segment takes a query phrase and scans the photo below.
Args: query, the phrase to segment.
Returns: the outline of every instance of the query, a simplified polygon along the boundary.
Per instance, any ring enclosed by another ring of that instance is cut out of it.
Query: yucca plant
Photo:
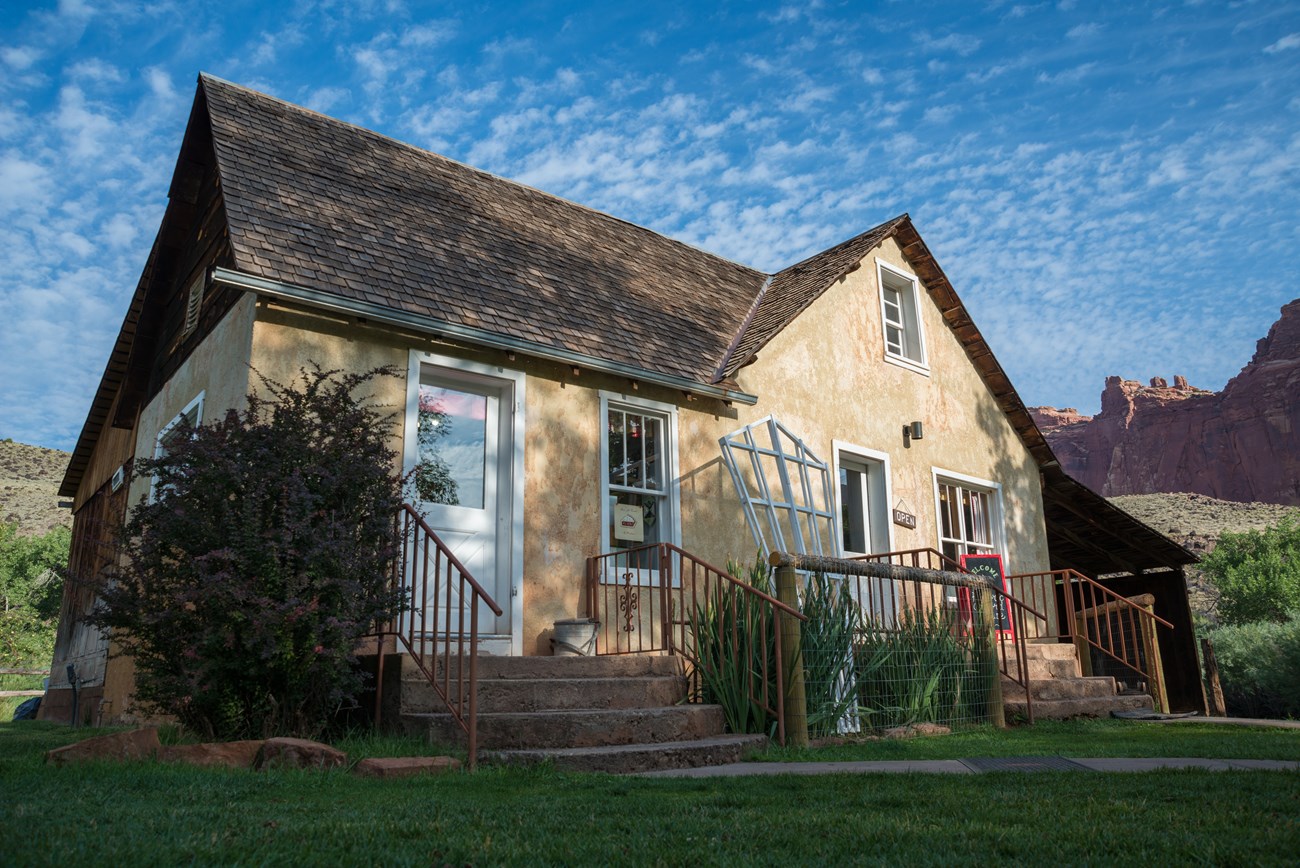
[[[762,701],[765,696],[774,704],[776,667],[778,662],[773,611],[769,603],[731,583],[722,580],[709,598],[695,606],[690,619],[696,646],[696,669],[699,674],[703,702],[721,705],[728,730],[735,733],[773,733],[776,722]],[[759,558],[748,570],[731,560],[728,564],[728,573],[758,590],[771,593],[768,566]]]
[[[858,702],[854,671],[854,638],[860,622],[860,607],[852,598],[843,579],[816,574],[809,578],[803,595],[802,612],[808,619],[801,624],[801,647],[804,671],[809,733],[814,736],[831,734],[837,731],[839,724],[853,713]]]

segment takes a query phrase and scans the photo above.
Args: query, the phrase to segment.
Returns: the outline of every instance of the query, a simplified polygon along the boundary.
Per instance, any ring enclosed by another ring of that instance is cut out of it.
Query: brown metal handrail
[[[1162,674],[1149,658],[1144,663],[1142,635],[1156,637],[1156,626],[1174,629],[1173,624],[1087,576],[1070,569],[1007,576],[1008,582],[1022,589],[1021,596],[1036,600],[1055,600],[1057,588],[1061,588],[1065,608],[1064,629],[1059,626],[1047,636],[1051,638],[1067,638],[1093,648],[1145,679],[1153,697],[1159,697]],[[1118,630],[1112,628],[1112,615],[1118,620]]]
[[[766,648],[770,640],[778,650],[781,646],[781,613],[806,621],[804,614],[671,543],[655,543],[592,557],[587,559],[588,615],[598,623],[594,654],[601,655],[673,653],[690,664],[687,672],[690,700],[701,701],[701,667],[693,624],[697,612],[711,605],[723,605],[723,588],[734,588],[760,602],[773,616],[760,619],[760,633],[755,640],[759,648]],[[785,743],[784,675],[779,663],[770,670],[767,653],[753,655],[753,648],[731,647],[730,653],[763,660],[759,671],[751,674],[749,698],[777,720],[778,742]],[[738,647],[742,638],[733,630],[731,641]],[[770,622],[773,633],[766,632]]]
[[[394,519],[394,530],[401,542],[400,556],[392,563],[390,582],[409,596],[409,607],[396,623],[376,625],[378,654],[375,715],[376,730],[381,722],[385,636],[393,636],[447,707],[453,719],[468,736],[468,768],[475,768],[477,749],[477,658],[480,606],[485,606],[499,617],[504,612],[412,506],[404,503]],[[469,624],[465,625],[467,609]]]

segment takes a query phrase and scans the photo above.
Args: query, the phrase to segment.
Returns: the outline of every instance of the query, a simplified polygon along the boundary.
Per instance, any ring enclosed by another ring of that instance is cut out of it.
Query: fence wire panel
[[[993,631],[981,615],[982,595],[994,595],[991,590],[860,576],[829,579],[813,577],[803,607],[810,620],[802,625],[802,646],[810,736],[823,737],[845,732],[851,716],[864,733],[917,724],[935,724],[956,728],[987,723],[992,719],[991,693],[999,671]],[[838,605],[818,605],[817,580],[842,586]],[[848,637],[842,635],[846,623],[851,625]]]

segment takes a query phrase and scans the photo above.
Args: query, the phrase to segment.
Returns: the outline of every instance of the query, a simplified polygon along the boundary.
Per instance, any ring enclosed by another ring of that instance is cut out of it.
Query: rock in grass
[[[923,722],[887,729],[882,736],[887,739],[903,739],[924,736],[948,734],[952,731],[949,727],[937,724]]]
[[[366,777],[391,778],[409,777],[428,774],[437,774],[460,769],[462,763],[453,757],[445,756],[431,757],[403,757],[369,758],[359,761],[353,770],[354,774]]]
[[[246,740],[233,742],[190,744],[163,746],[159,754],[159,759],[166,762],[172,762],[205,767],[222,767],[248,769],[252,767],[265,741],[259,740]]]
[[[282,737],[269,739],[264,742],[256,755],[253,767],[259,770],[270,768],[300,768],[323,769],[340,767],[346,764],[347,758],[345,753],[325,744],[304,739]]]
[[[149,759],[159,754],[161,746],[156,728],[148,727],[89,738],[73,744],[51,750],[46,753],[46,762],[60,765],[80,762],[113,760],[117,761]]]

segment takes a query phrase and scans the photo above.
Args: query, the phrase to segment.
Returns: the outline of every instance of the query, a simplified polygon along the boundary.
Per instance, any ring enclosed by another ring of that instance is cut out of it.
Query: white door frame
[[[498,533],[509,533],[509,546],[497,544],[497,576],[490,579],[474,576],[485,588],[497,593],[508,588],[507,599],[497,598],[496,602],[510,615],[510,634],[491,637],[480,641],[480,651],[492,654],[523,656],[523,562],[525,489],[524,462],[526,435],[526,374],[518,370],[412,349],[409,354],[407,381],[407,402],[404,428],[403,471],[408,474],[413,470],[417,449],[417,429],[419,393],[422,366],[426,365],[488,379],[503,386],[498,410],[510,439],[508,459],[500,461],[498,492],[503,493],[508,503],[503,503],[499,493],[497,508]],[[508,453],[499,446],[499,454],[505,459]],[[508,582],[498,581],[505,570]]]

